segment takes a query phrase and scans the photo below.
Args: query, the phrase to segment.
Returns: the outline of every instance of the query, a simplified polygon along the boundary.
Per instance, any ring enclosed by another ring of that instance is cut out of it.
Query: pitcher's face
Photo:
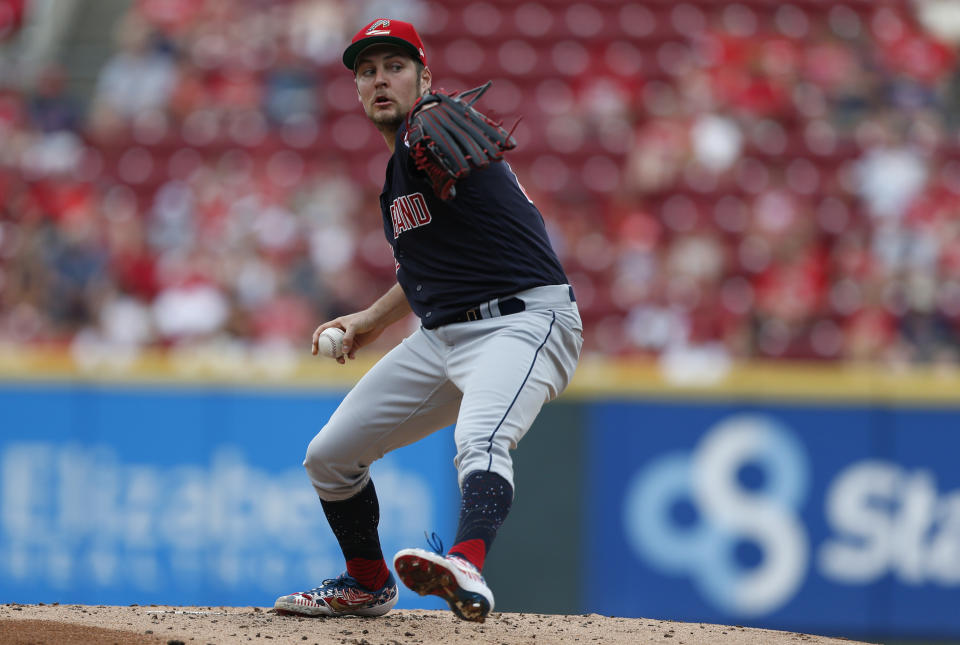
[[[416,101],[430,87],[430,71],[426,68],[418,76],[418,66],[406,51],[398,47],[390,45],[377,45],[364,50],[357,59],[356,74],[356,82],[359,99],[368,117],[381,131],[388,130],[397,131]]]

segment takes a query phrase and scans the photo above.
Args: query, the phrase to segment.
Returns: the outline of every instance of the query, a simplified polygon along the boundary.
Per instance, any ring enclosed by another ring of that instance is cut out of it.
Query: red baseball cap
[[[358,56],[363,50],[372,45],[384,43],[399,45],[408,51],[415,58],[427,66],[427,61],[423,44],[413,25],[407,22],[383,18],[378,18],[361,29],[354,37],[351,43],[344,52],[342,60],[346,67],[352,71],[355,69],[355,63]]]

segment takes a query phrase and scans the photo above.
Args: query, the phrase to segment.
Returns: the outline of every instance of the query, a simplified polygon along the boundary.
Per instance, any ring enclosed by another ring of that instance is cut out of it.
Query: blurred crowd
[[[0,88],[0,342],[130,352],[153,347],[229,347],[245,351],[302,351],[317,323],[364,307],[395,281],[377,204],[388,152],[358,104],[352,78],[338,58],[357,27],[380,15],[414,21],[422,33],[437,87],[460,89],[494,80],[478,107],[516,127],[520,145],[507,158],[540,210],[578,296],[589,354],[719,362],[758,358],[956,365],[960,360],[960,84],[955,9],[948,3],[899,0],[688,2],[557,1],[137,0],[115,26],[115,47],[88,101],[71,96],[63,69],[53,66],[28,85]]]

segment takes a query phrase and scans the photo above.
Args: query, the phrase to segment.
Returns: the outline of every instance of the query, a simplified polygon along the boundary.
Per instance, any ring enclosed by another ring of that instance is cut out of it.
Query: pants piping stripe
[[[556,320],[556,313],[551,310],[552,318],[548,330],[545,337],[535,352],[529,368],[518,390],[503,416],[493,431],[488,439],[488,446],[487,450],[489,457],[487,471],[488,472],[492,469],[492,444],[495,436],[503,424],[505,420],[519,396],[529,377],[533,369],[540,351],[544,347],[550,336]]]

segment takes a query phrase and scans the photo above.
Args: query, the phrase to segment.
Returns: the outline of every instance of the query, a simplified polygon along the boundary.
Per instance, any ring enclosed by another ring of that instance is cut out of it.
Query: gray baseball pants
[[[511,452],[527,431],[544,404],[558,396],[571,381],[582,346],[582,323],[568,285],[537,287],[514,295],[524,301],[525,311],[498,317],[497,300],[481,304],[484,319],[446,325],[430,330],[421,327],[376,363],[352,389],[308,447],[304,465],[320,498],[327,501],[345,500],[359,493],[369,479],[369,466],[386,453],[412,443],[455,422],[456,465],[460,485],[469,472],[493,471],[514,485]]]

